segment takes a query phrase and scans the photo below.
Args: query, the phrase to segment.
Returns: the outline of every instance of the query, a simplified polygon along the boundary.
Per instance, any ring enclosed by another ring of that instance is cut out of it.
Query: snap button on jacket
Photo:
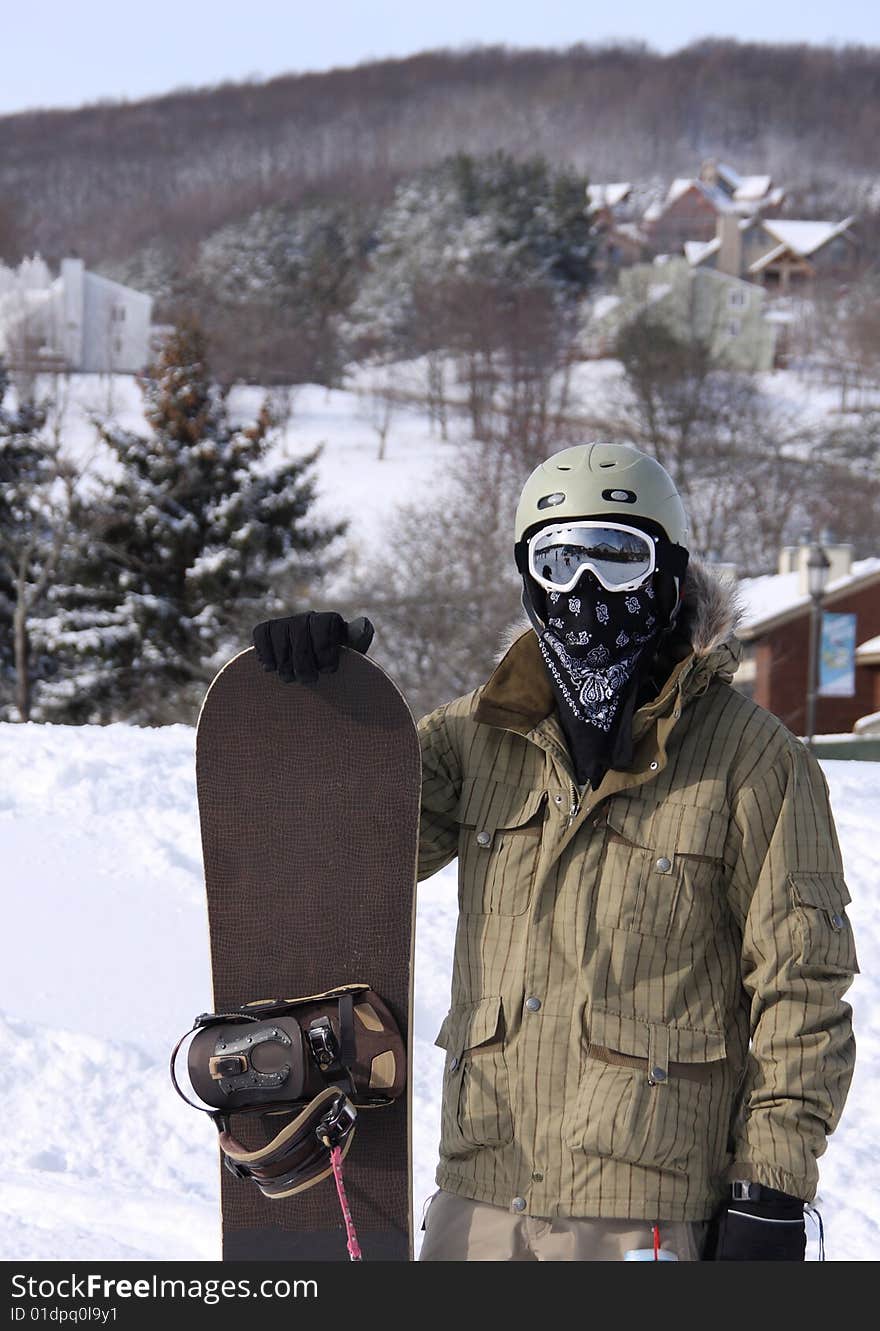
[[[447,1191],[508,1207],[511,1197],[523,1198],[528,1215],[706,1220],[731,1178],[751,1179],[810,1201],[816,1192],[818,1158],[840,1115],[852,1075],[854,1046],[845,992],[857,967],[840,856],[823,775],[815,760],[778,720],[730,687],[736,652],[726,640],[723,595],[695,565],[687,576],[693,640],[653,699],[635,714],[632,770],[608,772],[598,788],[578,790],[534,632],[518,637],[486,686],[433,712],[420,723],[423,763],[420,878],[459,858],[459,910],[450,1009],[436,1042],[446,1050],[438,1185]]]

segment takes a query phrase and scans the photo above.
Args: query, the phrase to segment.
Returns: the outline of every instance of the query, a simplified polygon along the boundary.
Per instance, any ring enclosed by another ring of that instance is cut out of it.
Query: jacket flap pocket
[[[681,854],[721,859],[728,830],[728,819],[724,814],[705,808],[674,804],[667,801],[655,803],[629,797],[612,799],[606,806],[605,818],[609,826],[629,843],[670,855]]]
[[[500,829],[519,828],[535,818],[546,798],[545,790],[524,790],[518,787],[477,777],[463,780],[457,812],[457,821],[462,826],[493,832]]]
[[[437,1046],[458,1054],[503,1036],[502,1017],[502,1001],[500,996],[490,996],[473,1003],[456,1005],[448,1013],[435,1040]]]
[[[650,1023],[626,1015],[594,1008],[588,1019],[589,1037],[591,1043],[619,1052],[648,1060],[652,1044]],[[722,1031],[700,1030],[670,1025],[662,1028],[665,1040],[668,1031],[668,1053],[671,1060],[684,1063],[708,1063],[726,1058],[726,1046],[725,1037]]]
[[[797,905],[804,905],[824,910],[831,916],[840,915],[851,900],[843,874],[835,871],[805,871],[797,870],[790,873],[789,878],[793,899]]]

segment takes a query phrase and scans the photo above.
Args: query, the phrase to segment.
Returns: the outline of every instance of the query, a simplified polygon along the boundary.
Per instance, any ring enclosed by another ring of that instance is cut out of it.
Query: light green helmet
[[[619,521],[646,519],[659,524],[670,542],[688,548],[688,520],[681,499],[669,474],[655,459],[629,445],[595,442],[570,447],[550,457],[531,473],[522,491],[515,517],[515,542],[519,542],[527,530],[541,524],[564,522],[569,519],[607,515]]]

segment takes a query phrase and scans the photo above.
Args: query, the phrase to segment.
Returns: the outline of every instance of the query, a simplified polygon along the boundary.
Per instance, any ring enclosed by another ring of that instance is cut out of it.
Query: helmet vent
[[[571,470],[571,467],[567,465],[557,465],[557,469],[561,471],[567,471]]]
[[[618,464],[614,461],[608,461],[604,462],[600,462],[599,466],[602,468],[611,468],[616,466]]]

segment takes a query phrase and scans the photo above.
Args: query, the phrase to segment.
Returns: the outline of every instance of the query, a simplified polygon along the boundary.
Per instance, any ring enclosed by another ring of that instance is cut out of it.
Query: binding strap
[[[355,1062],[356,1055],[354,1025],[354,1007],[353,996],[350,992],[340,995],[338,1002],[338,1014],[340,1030],[340,1046],[339,1059],[342,1066],[350,1076]]]
[[[328,1016],[313,1020],[305,1032],[312,1055],[323,1076],[337,1085],[343,1083],[349,1095],[355,1098],[359,1096],[352,1071],[357,1057],[354,1024],[354,1000],[351,992],[341,993],[337,1000],[338,1040],[334,1033]]]
[[[178,1054],[185,1040],[195,1032],[206,1027],[232,1021],[242,1022],[246,1021],[259,1022],[260,1018],[241,1011],[231,1013],[203,1014],[196,1018],[192,1027],[182,1035],[173,1048],[170,1060],[170,1079],[177,1094],[188,1105],[215,1118],[217,1110],[208,1106],[198,1104],[187,1096],[181,1088],[176,1075],[176,1062]]]
[[[225,1117],[218,1114],[219,1143],[226,1165],[237,1178],[251,1178],[267,1198],[279,1199],[303,1192],[331,1175],[334,1171],[328,1160],[328,1150],[341,1145],[341,1160],[347,1153],[354,1136],[356,1111],[350,1100],[336,1087],[330,1086],[321,1092],[266,1145],[255,1150],[248,1150],[229,1131]]]

